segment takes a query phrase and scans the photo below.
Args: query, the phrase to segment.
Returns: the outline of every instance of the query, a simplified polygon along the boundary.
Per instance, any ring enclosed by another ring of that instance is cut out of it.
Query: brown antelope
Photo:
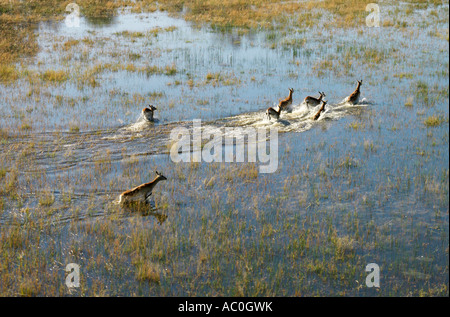
[[[358,103],[360,95],[360,87],[362,83],[362,80],[357,80],[357,86],[354,92],[349,96],[345,99],[345,102],[348,102],[354,104]]]
[[[154,116],[154,111],[158,109],[152,105],[149,105],[149,108],[144,108],[142,111],[142,113],[144,116],[148,121],[154,121],[153,114]]]
[[[292,103],[292,95],[294,91],[293,88],[289,88],[289,96],[279,102],[279,106],[278,104],[280,110],[284,110],[289,107]]]
[[[281,109],[282,108],[278,107],[278,111],[273,108],[274,107],[270,107],[266,110],[266,114],[269,120],[271,119],[271,116],[276,117],[274,118],[279,119],[281,111]]]
[[[317,120],[322,112],[324,111],[325,107],[325,106],[327,103],[327,101],[322,100],[322,105],[317,113],[314,115],[313,120]]]
[[[152,194],[152,190],[159,181],[168,179],[166,177],[156,171],[157,175],[153,181],[143,184],[129,190],[125,191],[120,194],[119,204],[129,203],[136,202],[146,202],[147,198]]]
[[[311,97],[313,96],[308,96],[304,99],[304,103],[308,105],[306,106],[310,106],[314,107],[320,104],[323,98],[324,97],[326,96],[324,92],[320,92],[319,90],[319,98]]]

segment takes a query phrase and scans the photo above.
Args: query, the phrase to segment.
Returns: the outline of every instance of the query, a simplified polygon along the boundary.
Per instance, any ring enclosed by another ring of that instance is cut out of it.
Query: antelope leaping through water
[[[327,101],[323,100],[322,99],[322,104],[318,112],[314,115],[313,120],[317,120],[320,116],[320,114],[324,111],[325,107],[325,106],[327,103]]]
[[[276,118],[277,119],[279,119],[281,111],[281,109],[282,108],[278,107],[278,111],[273,108],[274,107],[270,107],[266,110],[266,114],[269,120],[270,120],[272,116]]]
[[[291,104],[292,106],[292,95],[294,91],[293,88],[289,88],[289,96],[284,99],[280,101],[278,106],[280,111],[282,110],[286,110]]]
[[[135,202],[136,203],[145,203],[150,195],[152,194],[152,190],[159,181],[168,179],[166,177],[156,171],[157,175],[153,181],[146,183],[140,185],[129,190],[125,191],[120,194],[119,204],[123,204]]]
[[[277,119],[279,119],[281,111],[284,110],[286,110],[292,103],[292,95],[294,91],[293,88],[289,88],[289,96],[279,102],[278,109],[277,111],[274,107],[270,107],[266,110],[266,114],[269,120],[270,120],[272,116],[276,118]]]
[[[158,109],[152,105],[149,105],[149,108],[144,108],[142,111],[142,113],[147,120],[152,122],[154,121],[153,114],[154,116],[154,111]]]
[[[317,98],[311,96],[307,96],[304,100],[304,102],[308,107],[310,106],[314,107],[320,104],[323,98],[324,97],[326,96],[324,92],[320,92],[319,90],[319,97]]]
[[[360,87],[362,84],[362,80],[357,80],[357,86],[354,92],[349,96],[344,101],[352,104],[356,104],[359,102],[360,92]]]

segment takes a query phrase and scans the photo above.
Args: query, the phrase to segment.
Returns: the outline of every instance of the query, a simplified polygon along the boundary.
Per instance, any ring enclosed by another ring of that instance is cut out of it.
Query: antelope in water
[[[279,106],[280,111],[283,110],[284,110],[289,107],[292,103],[292,95],[294,91],[293,88],[289,88],[289,96],[284,99],[280,101],[278,106]]]
[[[324,92],[320,92],[319,90],[319,98],[311,97],[313,96],[308,96],[304,99],[304,103],[309,107],[310,106],[314,107],[320,104],[323,98],[324,97],[326,96]]]
[[[266,110],[266,114],[269,120],[271,119],[271,116],[276,117],[274,118],[279,119],[281,111],[281,109],[279,105],[278,107],[278,111],[273,108],[274,107],[270,107]]]
[[[153,114],[154,116],[154,111],[158,109],[152,105],[149,105],[149,108],[144,108],[142,111],[142,113],[144,116],[148,121],[154,121]]]
[[[152,194],[152,190],[159,181],[168,179],[166,177],[156,171],[157,175],[153,181],[143,184],[129,190],[125,191],[120,194],[119,204],[130,203],[135,202],[139,203],[140,202],[146,202],[147,198]]]
[[[322,112],[324,111],[325,107],[325,106],[327,103],[327,101],[322,100],[322,105],[317,113],[314,115],[313,120],[317,120]]]
[[[357,86],[354,92],[349,96],[345,99],[345,102],[352,103],[350,104],[354,104],[358,103],[360,95],[360,87],[362,83],[362,80],[357,80]]]

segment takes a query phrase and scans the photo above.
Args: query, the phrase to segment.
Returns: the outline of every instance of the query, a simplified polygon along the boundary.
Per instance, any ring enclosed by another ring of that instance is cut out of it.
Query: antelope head
[[[319,96],[320,94],[319,99],[319,100],[323,100],[321,99],[326,96],[324,92],[320,92],[319,90]]]
[[[144,114],[151,112],[153,112],[158,109],[152,105],[149,105],[149,108],[144,108],[143,111]]]
[[[156,172],[155,170],[156,174],[160,180],[167,180],[167,178],[163,175],[157,171]]]

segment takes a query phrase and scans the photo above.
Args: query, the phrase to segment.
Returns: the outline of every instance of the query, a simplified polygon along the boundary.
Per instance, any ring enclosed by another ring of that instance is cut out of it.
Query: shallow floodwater
[[[92,244],[97,236],[82,232],[72,233],[73,227],[108,224],[113,220],[115,232],[129,238],[138,226],[174,255],[171,261],[162,256],[147,255],[160,271],[158,287],[135,279],[131,273],[111,274],[90,264],[96,255],[69,256],[88,268],[86,284],[100,279],[114,295],[355,295],[416,295],[421,291],[433,294],[448,283],[448,40],[430,35],[435,28],[448,28],[448,24],[422,26],[340,29],[313,28],[289,33],[232,29],[224,31],[195,26],[161,12],[145,14],[123,13],[109,20],[80,20],[80,27],[69,27],[63,22],[41,23],[37,29],[40,52],[20,67],[40,75],[49,70],[62,70],[69,76],[65,81],[40,83],[24,78],[13,84],[0,86],[2,96],[0,126],[12,132],[6,144],[20,144],[33,158],[19,164],[19,199],[5,199],[0,225],[5,228],[37,218],[61,233],[60,260],[66,259],[73,242]],[[172,130],[183,127],[192,133],[194,119],[202,119],[202,133],[229,128],[277,129],[278,133],[278,168],[274,174],[258,174],[258,163],[174,163],[170,156]],[[156,186],[153,202],[146,215],[124,212],[115,202],[122,191],[153,179],[156,169],[168,178]],[[294,88],[292,108],[278,120],[266,118],[265,110],[288,96],[288,88]],[[373,261],[381,266],[382,286],[378,291],[364,286],[365,266]],[[311,118],[320,107],[309,107],[302,102],[307,95],[316,96],[324,90],[328,104],[317,122]],[[343,101],[355,88],[357,79],[363,79],[360,104],[350,105]],[[157,107],[155,123],[144,120],[140,112],[151,103]],[[4,168],[13,170],[15,153],[8,151],[3,153]],[[427,127],[423,122],[435,114],[444,120],[436,127]],[[44,250],[56,237],[42,236],[41,246]],[[42,193],[54,198],[50,204],[42,203]],[[192,288],[180,285],[187,278]],[[237,263],[222,257],[225,253]],[[108,259],[107,251],[100,251]]]

